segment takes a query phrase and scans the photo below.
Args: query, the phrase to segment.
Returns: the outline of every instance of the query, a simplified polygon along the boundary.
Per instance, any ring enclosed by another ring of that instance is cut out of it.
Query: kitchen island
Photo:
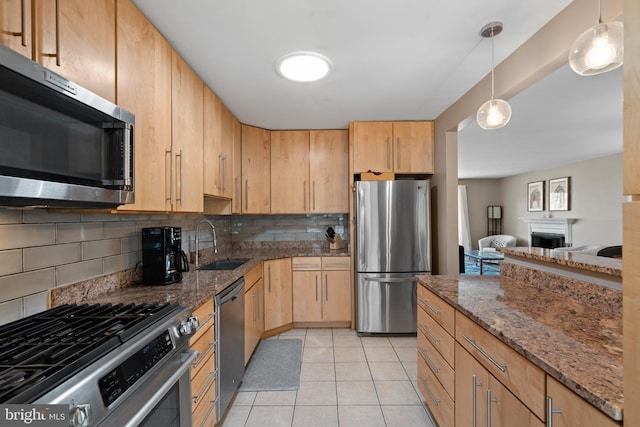
[[[621,270],[620,260],[603,259],[599,257],[579,256],[537,248],[510,248],[503,250],[506,256],[499,276],[419,276],[419,284],[430,292],[431,300],[439,299],[455,313],[455,333],[456,353],[468,343],[459,334],[463,319],[476,325],[530,363],[534,368],[542,371],[542,393],[545,393],[545,377],[548,391],[550,381],[556,380],[612,420],[621,421],[623,412],[622,327],[622,293],[618,290],[522,265],[516,261],[520,257],[556,265],[564,265],[600,274],[616,276]],[[536,397],[535,405],[527,405],[540,421],[549,416],[544,401]],[[418,303],[432,308],[426,310],[436,319],[444,317],[442,307],[433,308],[426,298]],[[514,368],[504,368],[508,378],[515,376]],[[455,406],[461,395],[456,387]],[[543,404],[543,411],[536,412],[535,406]],[[458,376],[458,353],[454,367]],[[513,394],[520,392],[529,396],[532,392],[519,390]],[[534,381],[529,378],[533,390]]]

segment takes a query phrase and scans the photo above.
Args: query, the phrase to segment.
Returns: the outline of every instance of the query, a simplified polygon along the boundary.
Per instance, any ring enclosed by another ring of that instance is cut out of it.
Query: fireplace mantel
[[[566,244],[568,245],[572,244],[572,224],[578,219],[574,218],[522,218],[520,219],[528,224],[528,232],[529,246],[531,246],[531,234],[535,232],[538,233],[542,233],[559,234],[564,235]]]

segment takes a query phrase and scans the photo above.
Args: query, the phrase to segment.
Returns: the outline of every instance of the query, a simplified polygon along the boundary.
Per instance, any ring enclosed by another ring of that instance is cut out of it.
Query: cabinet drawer
[[[244,275],[245,285],[244,289],[245,293],[249,291],[254,284],[262,277],[263,267],[262,263],[260,263],[254,267],[250,270]]]
[[[487,331],[462,314],[457,311],[456,316],[456,340],[464,347],[488,370],[501,382],[536,415],[541,419],[545,420],[545,376],[544,372]]]
[[[320,270],[322,265],[322,257],[292,257],[292,270]]]
[[[215,425],[216,415],[215,388],[215,381],[214,381],[209,391],[213,393],[205,399],[201,400],[198,405],[192,405],[192,427],[207,427]]]
[[[190,345],[193,345],[207,329],[213,325],[214,319],[214,314],[213,299],[211,299],[193,311],[193,316],[197,317],[199,322],[199,326],[196,332],[190,339]]]
[[[210,360],[213,361],[213,369],[215,369],[215,328],[211,327],[206,330],[206,331],[196,342],[191,345],[191,349],[196,350],[200,353],[191,366],[191,378],[193,378]]]
[[[432,371],[428,368],[426,362],[420,358],[418,360],[418,387],[422,395],[423,400],[439,426],[454,426],[454,402],[436,378]]]
[[[455,390],[455,376],[454,369],[448,364],[440,353],[434,347],[421,330],[420,330],[417,336],[418,361],[425,362],[428,368],[430,369],[440,382],[450,397],[455,401],[454,388]]]
[[[215,382],[216,378],[215,361],[208,360],[204,368],[200,370],[198,374],[192,379],[191,389],[192,399],[192,413],[199,405],[209,401],[214,401],[216,396],[216,391]]]
[[[455,309],[428,289],[419,284],[417,289],[418,305],[449,333],[450,335],[454,336],[455,332]]]
[[[454,345],[455,341],[453,337],[446,332],[444,328],[443,328],[420,307],[418,309],[418,323],[417,328],[443,357],[448,364],[453,367],[454,365]]]
[[[322,257],[322,262],[321,260],[323,270],[350,270],[351,261],[350,257]]]

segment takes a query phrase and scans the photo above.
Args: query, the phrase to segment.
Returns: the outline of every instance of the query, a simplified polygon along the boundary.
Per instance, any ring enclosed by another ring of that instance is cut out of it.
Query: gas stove
[[[65,305],[7,324],[0,326],[0,404],[69,404],[70,426],[117,425],[112,421],[106,422],[124,401],[136,393],[138,400],[147,400],[151,397],[138,396],[144,385],[163,370],[172,371],[179,365],[187,368],[195,353],[188,350],[188,340],[198,326],[197,318],[191,317],[190,311],[175,304],[126,304]],[[125,415],[128,420],[133,415]]]

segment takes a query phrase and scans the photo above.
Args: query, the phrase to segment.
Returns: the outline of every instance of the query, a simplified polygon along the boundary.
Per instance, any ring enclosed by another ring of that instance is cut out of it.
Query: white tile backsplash
[[[24,271],[28,271],[40,269],[48,267],[52,267],[63,264],[67,264],[81,261],[81,247],[80,243],[71,243],[67,244],[42,246],[23,249],[23,259]]]
[[[43,311],[48,308],[48,299],[49,295],[48,291],[47,291],[27,296],[23,298],[23,307],[24,313],[22,314],[26,317]]]
[[[56,268],[56,278],[57,286],[61,286],[78,282],[103,275],[103,262],[101,258],[58,266]]]
[[[56,286],[55,273],[55,268],[47,268],[23,273],[16,274],[0,277],[0,296],[2,301],[6,301],[26,296],[32,294],[45,291]]]
[[[104,234],[103,231],[103,223],[70,223],[68,224],[57,224],[57,242],[59,243],[78,242],[102,239]]]
[[[11,250],[0,251],[0,276],[14,274],[22,272],[22,249],[15,249]]]
[[[50,245],[55,243],[55,233],[56,229],[55,224],[8,224],[4,225],[0,225],[0,249],[11,249],[37,246]]]
[[[86,260],[116,255],[120,253],[121,249],[121,238],[108,239],[91,241],[81,243],[82,247],[82,259]]]
[[[19,299],[15,299],[1,303],[0,304],[0,324],[4,324],[24,317],[23,312],[23,302],[21,298]]]

